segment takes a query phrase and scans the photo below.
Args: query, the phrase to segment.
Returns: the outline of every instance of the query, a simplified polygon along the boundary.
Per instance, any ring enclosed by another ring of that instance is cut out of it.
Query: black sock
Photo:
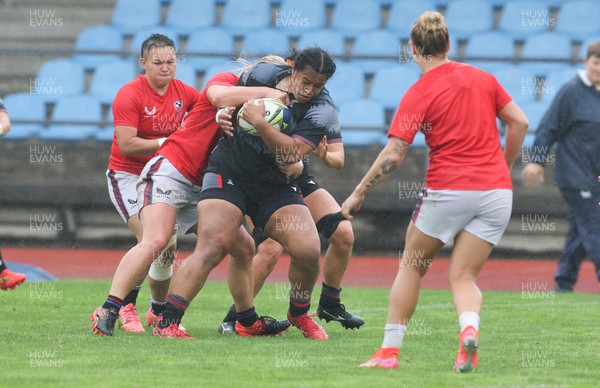
[[[112,295],[108,295],[108,296],[102,307],[103,308],[111,310],[112,309],[117,309],[118,312],[123,306],[123,300],[117,297]]]
[[[295,317],[308,313],[308,312],[310,308],[310,299],[306,300],[307,299],[300,299],[294,298],[290,295],[290,303],[289,310],[292,317]]]
[[[184,314],[186,310],[189,306],[189,302],[180,296],[169,293],[167,297],[167,301],[166,305],[162,314],[163,318],[158,322],[158,327],[163,329],[173,324],[179,325]]]
[[[167,303],[166,301],[157,301],[151,298],[150,301],[150,307],[153,314],[157,316],[163,313],[164,310]]]
[[[141,288],[141,285],[132,288],[132,289],[123,300],[123,305],[125,306],[129,304],[133,304],[135,306],[136,304],[138,295]]]
[[[6,265],[4,263],[1,252],[0,250],[0,272],[5,271],[3,270],[7,269]]]
[[[258,316],[255,310],[255,307],[252,307],[252,308],[242,311],[236,313],[238,322],[245,327],[250,327],[258,320]]]
[[[223,320],[223,322],[230,322],[235,323],[237,319],[237,314],[235,306],[235,304],[232,304],[229,309],[229,310],[227,314]]]
[[[340,305],[340,294],[342,290],[341,288],[336,288],[329,286],[323,282],[322,285],[322,289],[320,298],[319,305],[325,307],[334,307]]]

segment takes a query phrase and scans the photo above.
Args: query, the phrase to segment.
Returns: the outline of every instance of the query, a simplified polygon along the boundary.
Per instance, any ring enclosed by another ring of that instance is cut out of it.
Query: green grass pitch
[[[599,311],[600,305],[597,295],[575,294],[555,294],[551,292],[484,292],[478,372],[460,376],[452,371],[458,339],[458,327],[449,292],[424,290],[401,351],[398,370],[366,370],[356,366],[368,359],[381,342],[387,307],[388,289],[345,287],[342,299],[349,310],[362,316],[367,322],[360,330],[344,330],[338,323],[323,324],[330,337],[328,341],[305,340],[297,329],[292,328],[281,337],[253,338],[222,337],[216,330],[231,301],[226,283],[209,282],[189,308],[183,323],[197,341],[172,340],[152,337],[149,331],[144,334],[129,334],[118,330],[113,338],[92,335],[90,314],[103,300],[109,288],[109,281],[69,281],[25,283],[14,292],[0,292],[0,387],[56,386],[61,387],[106,386],[125,387],[218,387],[222,386],[297,387],[522,387],[526,386],[591,387],[600,383]],[[268,284],[256,300],[257,312],[281,319],[286,315],[286,284]],[[138,303],[142,320],[147,309],[148,288],[144,285]]]

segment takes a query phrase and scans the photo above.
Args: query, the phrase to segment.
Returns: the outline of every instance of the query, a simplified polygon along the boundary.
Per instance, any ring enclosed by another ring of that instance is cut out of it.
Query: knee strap
[[[173,273],[172,264],[173,266],[173,260],[168,260],[165,256],[167,252],[170,247],[176,244],[177,234],[173,234],[165,247],[160,253],[158,257],[152,263],[150,267],[149,274],[148,272],[149,277],[157,281],[162,281],[167,280],[171,278]]]
[[[334,234],[337,229],[340,222],[347,219],[339,212],[335,213],[328,214],[324,216],[318,221],[316,225],[318,232],[322,234],[327,240]]]

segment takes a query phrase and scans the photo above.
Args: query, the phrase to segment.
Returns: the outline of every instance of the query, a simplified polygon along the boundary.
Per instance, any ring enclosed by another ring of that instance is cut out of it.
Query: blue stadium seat
[[[285,57],[289,53],[290,47],[290,42],[287,35],[281,33],[278,28],[271,28],[257,31],[252,31],[246,34],[243,41],[241,51],[242,49],[241,56],[250,59],[257,59],[267,54],[273,54]]]
[[[48,128],[39,133],[40,138],[48,140],[67,140],[71,141],[88,139],[92,137],[95,131],[99,130],[99,124],[102,119],[102,110],[100,101],[92,96],[87,95],[66,97],[57,101],[52,116],[52,120],[56,122],[51,124]],[[73,124],[63,123],[61,122],[73,122]]]
[[[325,50],[331,55],[335,57],[341,57],[345,56],[345,39],[342,33],[328,29],[321,29],[313,31],[313,30],[303,33],[300,37],[298,41],[297,47],[301,49],[315,46],[319,46]]]
[[[536,102],[531,102],[521,104],[520,107],[528,118],[529,122],[528,133],[535,133],[539,126],[541,120],[544,115],[548,109],[550,104],[542,101]]]
[[[581,59],[585,59],[587,55],[587,49],[590,44],[600,41],[600,33],[599,35],[592,37],[587,38],[581,45],[580,50],[579,56]]]
[[[405,37],[409,37],[412,26],[418,17],[424,12],[429,10],[431,11],[435,11],[436,7],[433,1],[425,0],[396,0],[392,5],[388,16],[387,29],[396,31]]]
[[[365,76],[363,71],[352,63],[338,61],[336,64],[336,71],[333,76],[329,79],[325,87],[329,92],[336,106],[342,105],[343,103],[351,100],[355,100],[363,98],[365,94]]]
[[[102,103],[107,105],[112,104],[114,98],[121,87],[134,79],[137,75],[135,70],[135,66],[132,61],[115,61],[115,62],[99,65],[94,73],[90,89],[90,95],[94,96]]]
[[[417,66],[413,64],[404,64],[378,70],[374,76],[371,88],[370,98],[382,104],[387,110],[396,110],[401,99],[408,89],[419,79],[421,72]]]
[[[386,30],[376,30],[359,34],[354,43],[351,58],[354,65],[362,68],[366,73],[372,73],[381,68],[392,66],[398,62],[401,51],[400,40],[398,36],[391,32]],[[371,59],[366,57],[384,57],[379,59]],[[356,58],[360,56],[363,58]]]
[[[37,135],[43,128],[43,123],[46,118],[46,111],[44,99],[37,95],[26,93],[16,93],[4,96],[3,101],[11,121],[11,131],[5,136],[9,139],[19,140],[26,139],[31,136]],[[41,123],[22,124],[17,121],[38,121]]]
[[[521,59],[529,59],[529,61],[523,61],[523,66],[532,68],[536,70],[538,75],[545,75],[552,71],[564,68],[568,62],[564,61],[571,59],[572,48],[570,39],[566,36],[555,32],[548,32],[528,37],[525,41],[522,52]],[[554,60],[563,60],[563,62],[551,62]]]
[[[198,88],[198,84],[197,73],[196,69],[192,66],[186,63],[177,63],[177,66],[175,78],[176,78],[188,85],[193,87],[196,89]]]
[[[207,28],[215,26],[216,20],[216,6],[214,0],[173,0],[169,8],[169,11],[165,22],[165,26],[175,31],[179,36],[187,36],[195,29]]]
[[[270,26],[271,22],[271,6],[268,0],[255,0],[251,1],[245,0],[228,0],[225,4],[222,18],[221,25],[225,30],[236,35],[243,35],[253,29],[262,29]]]
[[[326,7],[322,0],[305,0],[301,1],[293,0],[284,0],[277,9],[275,16],[275,26],[278,31],[285,31],[288,35],[299,36],[308,31],[326,27]]]
[[[343,144],[347,147],[356,147],[373,145],[380,144],[384,144],[388,141],[385,133],[383,130],[370,130],[350,129],[344,130],[342,127]]]
[[[379,28],[381,24],[381,6],[374,0],[345,0],[342,2],[337,2],[333,11],[331,27],[340,31],[349,36],[356,36],[358,33]]]
[[[544,1],[534,0],[523,0],[509,2],[503,7],[499,23],[499,31],[504,33],[516,39],[521,40],[525,39],[527,36],[548,31],[549,27],[553,27],[556,22],[551,16],[550,10],[548,6]]]
[[[446,18],[450,34],[459,39],[467,39],[478,34],[492,30],[493,24],[493,7],[488,1],[482,0],[457,0],[449,3],[446,12]]]
[[[505,59],[509,60],[515,57],[514,43],[513,39],[503,33],[491,32],[472,37],[468,42],[465,51],[465,57],[479,57],[482,59],[492,58],[497,59]]]
[[[544,92],[541,96],[542,100],[548,101],[552,101],[557,93],[563,85],[575,78],[577,74],[577,68],[568,66],[561,70],[554,71],[548,74],[545,80],[544,87]]]
[[[64,96],[76,95],[84,93],[85,83],[85,71],[82,65],[70,59],[58,59],[48,61],[43,64],[37,74],[34,84],[30,84],[30,93],[37,94],[44,102],[53,102],[57,99]]]
[[[112,25],[126,35],[133,35],[137,30],[160,25],[161,21],[161,5],[159,0],[117,0],[114,8],[112,20]]]
[[[176,31],[170,28],[161,26],[158,27],[136,31],[130,43],[129,50],[132,56],[138,60],[141,56],[141,47],[143,42],[151,35],[156,33],[164,35],[168,37],[173,40],[177,50],[179,46],[179,40]]]
[[[562,4],[558,16],[556,31],[568,35],[572,38],[581,41],[590,36],[600,34],[600,2],[591,0],[583,0],[579,1],[567,1]]]
[[[202,79],[202,86],[198,90],[202,91],[205,87],[208,81],[215,75],[220,72],[231,72],[237,74],[240,72],[243,65],[235,61],[224,61],[219,64],[211,67],[207,69],[203,72]]]
[[[493,32],[483,34],[474,36],[468,41],[465,51],[465,56],[464,61],[469,63],[482,69],[489,72],[505,67],[510,64],[515,55],[514,44],[512,38],[502,33]],[[496,58],[499,61],[491,61]]]
[[[75,49],[76,53],[73,55],[73,59],[83,65],[86,70],[93,69],[99,64],[112,62],[121,58],[121,53],[124,51],[123,38],[120,32],[116,29],[110,26],[104,25],[99,25],[86,28],[78,35],[75,44]],[[77,53],[77,51],[96,51],[100,53],[89,54]]]
[[[378,102],[371,99],[357,99],[341,104],[338,109],[339,113],[339,119],[342,129],[349,127],[359,129],[376,129],[385,127],[385,113],[384,106]]]
[[[203,71],[212,66],[223,63],[225,61],[230,61],[238,56],[235,52],[233,35],[223,29],[217,28],[200,30],[191,33],[186,46],[186,62],[195,67],[198,71]],[[204,55],[198,56],[190,55],[193,53],[201,53]]]
[[[104,126],[97,130],[93,133],[93,137],[97,140],[103,142],[113,142],[114,128],[111,124],[110,126]]]
[[[536,72],[531,67],[515,66],[511,66],[494,72],[493,74],[502,86],[517,104],[532,101],[536,98],[536,93],[540,85],[540,82],[536,76]]]

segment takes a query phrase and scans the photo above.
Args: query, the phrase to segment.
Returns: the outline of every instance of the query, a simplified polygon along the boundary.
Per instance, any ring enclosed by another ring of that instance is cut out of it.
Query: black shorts
[[[295,184],[284,185],[272,184],[266,184],[261,186],[259,191],[256,187],[245,184],[240,180],[213,172],[206,172],[204,176],[200,197],[200,201],[207,199],[221,199],[233,204],[241,210],[243,214],[250,216],[254,225],[264,229],[271,216],[279,209],[288,205],[297,204],[306,206],[300,194],[299,189]]]
[[[295,183],[297,184],[300,189],[302,197],[305,198],[317,190],[322,188],[313,176],[308,173],[303,173],[299,177],[295,179]]]

